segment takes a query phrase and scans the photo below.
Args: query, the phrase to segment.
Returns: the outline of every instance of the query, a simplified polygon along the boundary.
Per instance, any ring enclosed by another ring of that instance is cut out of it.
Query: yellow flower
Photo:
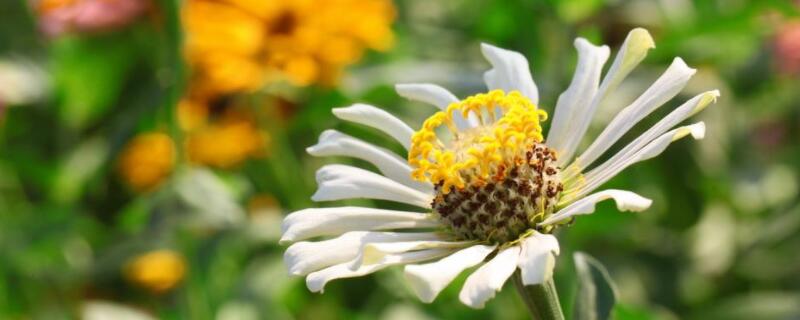
[[[124,269],[124,274],[127,280],[134,284],[142,287],[156,293],[163,293],[173,288],[184,278],[186,271],[186,264],[183,258],[179,253],[169,250],[155,250],[136,257],[127,263]]]
[[[186,131],[190,131],[202,127],[207,121],[209,114],[209,109],[206,101],[190,98],[184,98],[178,103],[177,110],[177,119],[180,128]]]
[[[267,138],[256,126],[253,120],[247,115],[235,112],[230,112],[220,119],[208,125],[189,134],[186,143],[187,152],[190,162],[222,168],[228,168],[236,166],[248,158],[259,154],[264,148]]]
[[[119,160],[118,169],[124,181],[134,189],[138,191],[147,191],[159,185],[169,174],[172,170],[175,164],[175,152],[173,143],[171,139],[168,135],[161,133],[147,133],[139,135],[129,142],[121,154]]]
[[[335,82],[344,67],[357,61],[366,49],[384,50],[392,46],[393,36],[390,26],[396,15],[391,0],[310,0],[288,1],[236,0],[188,0],[183,10],[183,16],[186,33],[186,54],[193,71],[193,81],[203,90],[218,93],[254,90],[267,82],[286,80],[293,84],[302,86],[314,83],[330,84]]]
[[[258,194],[249,199],[247,206],[248,211],[251,215],[268,214],[273,214],[280,215],[281,209],[280,202],[273,195],[266,193],[261,193],[263,194]]]

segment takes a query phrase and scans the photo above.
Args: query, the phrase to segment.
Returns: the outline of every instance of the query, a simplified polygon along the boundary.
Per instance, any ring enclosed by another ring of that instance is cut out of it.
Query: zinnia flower
[[[208,165],[220,168],[230,168],[240,164],[247,159],[256,156],[264,151],[268,135],[259,131],[254,119],[249,115],[240,112],[230,111],[220,119],[203,127],[190,132],[187,138],[186,145],[188,156],[191,162]]]
[[[40,16],[40,26],[45,33],[51,36],[55,36],[70,32],[91,32],[106,31],[126,26],[147,10],[150,1],[144,0],[42,0],[35,3],[36,9]]]
[[[186,53],[193,70],[193,80],[201,90],[219,93],[254,90],[268,82],[287,80],[295,85],[304,85],[335,82],[344,67],[357,61],[366,49],[386,50],[392,44],[392,33],[390,27],[395,15],[394,8],[390,0],[315,0],[293,1],[233,0],[212,1],[208,0],[188,0],[183,11],[183,19],[186,30]]]
[[[182,256],[178,253],[171,250],[158,250],[149,252],[136,257],[125,266],[124,273],[127,279],[133,283],[156,293],[162,293],[171,289],[181,281],[185,275],[186,271],[186,264]]]
[[[134,189],[138,191],[145,191],[150,190],[159,185],[173,170],[175,163],[175,149],[171,138],[167,135],[163,133],[152,132],[141,134],[133,138],[124,149],[120,156],[118,167],[121,176],[126,183]]]
[[[434,105],[442,109],[426,120],[418,132],[386,112],[370,105],[358,104],[332,111],[338,118],[371,127],[390,135],[408,150],[407,161],[392,152],[336,131],[324,131],[318,144],[307,149],[314,156],[350,156],[373,163],[382,174],[346,165],[327,165],[317,172],[318,189],[311,199],[318,201],[364,198],[394,201],[418,207],[424,212],[414,212],[357,207],[311,208],[289,214],[284,220],[282,242],[296,242],[285,251],[285,262],[291,275],[304,275],[309,289],[318,293],[333,279],[362,276],[393,265],[405,265],[405,278],[421,301],[431,302],[453,279],[468,268],[479,266],[466,280],[458,296],[463,303],[474,308],[482,307],[518,268],[523,285],[542,284],[550,280],[560,246],[552,233],[579,215],[592,213],[597,202],[612,198],[620,211],[643,211],[651,205],[651,200],[626,190],[595,190],[630,165],[659,155],[672,142],[689,135],[698,140],[704,136],[704,122],[672,128],[710,104],[720,94],[716,90],[703,93],[682,104],[610,158],[597,164],[597,160],[638,122],[678,94],[696,71],[676,57],[667,70],[640,96],[620,112],[586,150],[574,156],[596,110],[655,45],[645,29],[633,29],[601,81],[601,71],[610,54],[608,46],[596,46],[581,38],[574,40],[579,58],[572,84],[559,96],[546,141],[541,126],[548,114],[538,107],[538,89],[531,77],[527,60],[519,53],[484,44],[480,50],[493,67],[483,75],[489,91],[460,100],[444,88],[430,84],[403,84],[395,87],[401,96]],[[335,237],[318,241],[302,241],[319,237]]]

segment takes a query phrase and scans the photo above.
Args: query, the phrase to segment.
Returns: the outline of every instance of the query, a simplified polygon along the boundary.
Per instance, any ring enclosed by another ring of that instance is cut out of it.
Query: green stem
[[[527,286],[523,284],[520,271],[516,271],[513,277],[515,286],[517,291],[529,310],[531,314],[532,319],[543,320],[564,320],[564,316],[559,301],[554,282],[552,278],[542,284],[538,285]]]

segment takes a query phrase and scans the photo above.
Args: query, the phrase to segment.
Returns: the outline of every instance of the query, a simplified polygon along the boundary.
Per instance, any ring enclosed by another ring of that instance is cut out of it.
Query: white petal
[[[459,295],[460,301],[466,305],[473,308],[483,308],[486,302],[495,296],[496,292],[500,290],[505,282],[513,273],[516,269],[520,255],[520,246],[512,246],[501,251],[492,259],[478,269],[468,277]]]
[[[633,192],[622,190],[609,189],[595,193],[580,199],[560,210],[540,223],[544,225],[557,223],[565,220],[577,215],[592,214],[595,210],[595,203],[612,198],[616,203],[618,211],[643,211],[650,207],[652,200],[643,197]]]
[[[344,263],[335,265],[310,274],[306,277],[306,284],[310,291],[315,292],[322,292],[327,282],[336,279],[356,277],[366,275],[377,271],[392,265],[405,264],[431,260],[437,258],[450,254],[453,250],[445,249],[431,249],[427,250],[408,252],[398,254],[388,255],[379,263],[366,265],[354,270],[350,268],[351,263]]]
[[[433,186],[429,183],[422,183],[411,178],[411,169],[406,160],[397,155],[391,151],[368,143],[361,140],[334,130],[325,130],[321,135],[317,144],[306,149],[309,154],[316,156],[345,156],[357,158],[370,162],[377,167],[384,176],[393,180],[422,192],[429,193],[433,193]]]
[[[345,165],[326,165],[317,171],[316,178],[318,185],[318,189],[311,199],[315,201],[327,201],[362,198],[387,200],[406,203],[424,208],[430,208],[430,203],[432,199],[432,195],[418,191],[375,173],[362,169]]]
[[[442,110],[446,110],[450,104],[458,102],[458,98],[446,89],[440,86],[432,84],[398,84],[394,87],[399,95],[408,99],[427,103],[435,106]],[[464,119],[460,112],[453,112],[452,116],[458,128],[463,129],[474,127],[479,124],[477,118],[471,114],[468,120]]]
[[[655,48],[655,44],[652,37],[646,29],[640,28],[635,28],[629,32],[620,50],[605,77],[601,86],[601,91],[613,91],[619,84],[646,56],[649,50]]]
[[[603,79],[600,86],[587,109],[574,119],[576,125],[573,125],[574,131],[570,132],[568,138],[563,144],[561,154],[558,155],[558,165],[562,167],[571,159],[585,134],[598,106],[603,102],[610,92],[616,89],[620,82],[642,61],[646,55],[648,50],[655,47],[653,40],[647,30],[641,28],[637,28],[630,31],[614,61]]]
[[[636,163],[653,158],[663,152],[669,144],[690,134],[695,139],[702,139],[705,134],[705,125],[702,121],[694,124],[677,128],[670,131],[658,137],[638,151],[620,159],[616,162],[605,167],[596,169],[589,172],[585,175],[585,183],[576,188],[578,191],[570,195],[565,195],[561,198],[572,200],[577,199],[594,190],[604,183],[629,166]],[[567,193],[572,192],[567,189]]]
[[[489,61],[493,68],[484,73],[484,79],[487,85],[490,90],[499,89],[509,92],[515,90],[519,92],[530,99],[533,103],[538,105],[538,90],[531,75],[527,59],[521,54],[517,52],[496,47],[488,44],[482,43],[481,50],[485,58]]]
[[[557,239],[553,235],[534,232],[534,234],[524,240],[521,244],[521,254],[519,264],[523,284],[528,285],[536,285],[541,284],[548,280],[552,277],[556,261],[555,256],[559,254],[560,250]]]
[[[366,243],[424,240],[437,240],[442,237],[437,233],[404,233],[382,232],[348,232],[336,238],[317,242],[298,242],[289,247],[284,254],[284,262],[291,275],[304,275],[334,265],[350,261],[358,257],[360,251]]]
[[[320,236],[338,235],[351,231],[361,231],[418,228],[433,228],[441,226],[440,221],[428,214],[413,212],[357,207],[335,207],[333,208],[310,208],[291,213],[284,219],[282,227],[283,231],[280,242],[284,243],[298,241]]]
[[[460,249],[475,243],[472,241],[457,241],[435,240],[419,240],[417,241],[396,242],[386,243],[374,243],[366,244],[358,258],[354,262],[351,268],[356,269],[361,266],[379,263],[388,255],[420,250],[427,249]]]
[[[405,98],[430,104],[435,106],[443,110],[447,108],[451,104],[459,101],[457,97],[444,88],[440,86],[432,84],[419,84],[413,83],[411,84],[396,84],[395,87],[396,92],[401,96]]]
[[[460,273],[469,268],[479,264],[494,250],[495,246],[480,245],[476,245],[461,250],[450,255],[436,262],[426,264],[414,265],[407,265],[405,268],[405,277],[410,285],[421,301],[428,303],[432,302],[440,292],[456,278]]]
[[[720,91],[714,90],[699,94],[682,105],[677,108],[644,133],[602,164],[591,170],[594,172],[601,172],[607,169],[611,166],[617,163],[622,159],[629,157],[662,134],[684,120],[702,110],[711,103],[716,101]]]
[[[682,59],[676,57],[669,68],[639,97],[633,103],[622,110],[617,115],[584,153],[575,160],[578,166],[584,168],[589,166],[636,124],[659,107],[677,95],[685,86],[696,70],[688,67]]]
[[[609,49],[606,45],[596,47],[581,37],[575,40],[574,45],[578,52],[578,63],[571,84],[558,98],[551,126],[547,135],[547,145],[556,150],[558,154],[563,153],[564,146],[578,123],[577,119],[583,116],[590,104],[597,91],[603,66],[609,57]]]
[[[408,150],[410,147],[411,137],[414,132],[407,124],[385,111],[376,107],[364,104],[356,104],[345,108],[336,108],[332,110],[335,116],[341,119],[372,127],[381,131],[389,135],[398,141]]]

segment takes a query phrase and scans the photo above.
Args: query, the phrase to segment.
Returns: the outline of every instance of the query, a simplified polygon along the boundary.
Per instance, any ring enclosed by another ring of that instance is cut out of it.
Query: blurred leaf
[[[722,273],[729,268],[733,260],[736,248],[735,234],[736,230],[735,222],[729,207],[719,203],[712,203],[704,213],[701,219],[688,237],[692,241],[690,252],[694,266],[700,272],[707,275],[714,275]]]
[[[35,22],[28,12],[28,1],[0,1],[0,13],[2,13],[2,19],[0,19],[0,40],[0,52],[5,53],[9,51],[14,52],[24,52],[39,50],[39,44],[38,39],[35,35],[37,30]]]
[[[134,199],[121,209],[119,214],[118,223],[122,230],[131,234],[142,232],[150,217],[151,209],[150,202],[144,197],[139,197]]]
[[[679,319],[678,317],[669,311],[659,307],[649,307],[629,305],[617,303],[614,307],[614,319],[619,320],[645,320],[668,319],[668,320]]]
[[[708,312],[704,312],[693,319],[726,319],[730,320],[745,319],[759,319],[763,320],[778,319],[795,319],[800,317],[800,294],[791,292],[756,292],[734,297],[717,303]]]
[[[254,320],[259,319],[257,307],[253,304],[248,302],[240,301],[232,301],[228,302],[221,306],[216,315],[216,319],[221,320]]]
[[[135,42],[124,35],[108,35],[110,36],[85,38],[69,37],[61,38],[52,43],[51,55],[56,95],[60,105],[59,116],[66,126],[79,129],[84,127],[100,117],[114,105],[123,87],[128,72],[134,64],[137,52]]]
[[[176,183],[176,190],[181,199],[191,208],[194,219],[189,223],[200,227],[207,226],[235,225],[243,221],[245,217],[245,212],[238,204],[231,190],[212,172],[206,169],[187,169],[179,174]]]
[[[603,0],[570,0],[566,1],[557,1],[557,10],[560,17],[567,22],[576,22],[586,18],[594,14],[597,10],[601,9],[605,1]]]
[[[164,19],[164,32],[162,41],[163,51],[160,73],[161,80],[166,87],[167,93],[165,105],[161,110],[169,121],[171,134],[175,138],[180,138],[180,131],[177,126],[177,122],[174,111],[179,101],[184,93],[185,69],[184,62],[182,58],[183,32],[180,16],[182,0],[158,0]]]
[[[575,252],[574,257],[578,280],[579,287],[574,308],[575,319],[584,320],[588,320],[609,319],[612,310],[616,301],[616,290],[608,273],[604,266],[598,261],[587,254],[580,252]]]
[[[105,140],[101,138],[97,137],[83,142],[68,154],[61,164],[58,167],[53,186],[51,190],[51,196],[57,203],[69,203],[73,202],[79,198],[84,189],[83,187],[86,183],[102,166],[107,159],[109,149]]]
[[[133,307],[112,302],[97,300],[85,302],[82,308],[82,319],[90,320],[113,319],[142,320],[156,319],[154,317],[144,312]]]
[[[509,17],[514,17],[518,9],[513,3],[500,1],[490,2],[477,23],[477,28],[476,32],[481,38],[494,39],[499,42],[503,42],[507,41],[515,36],[515,32],[519,27],[520,20],[514,19],[509,19]]]

